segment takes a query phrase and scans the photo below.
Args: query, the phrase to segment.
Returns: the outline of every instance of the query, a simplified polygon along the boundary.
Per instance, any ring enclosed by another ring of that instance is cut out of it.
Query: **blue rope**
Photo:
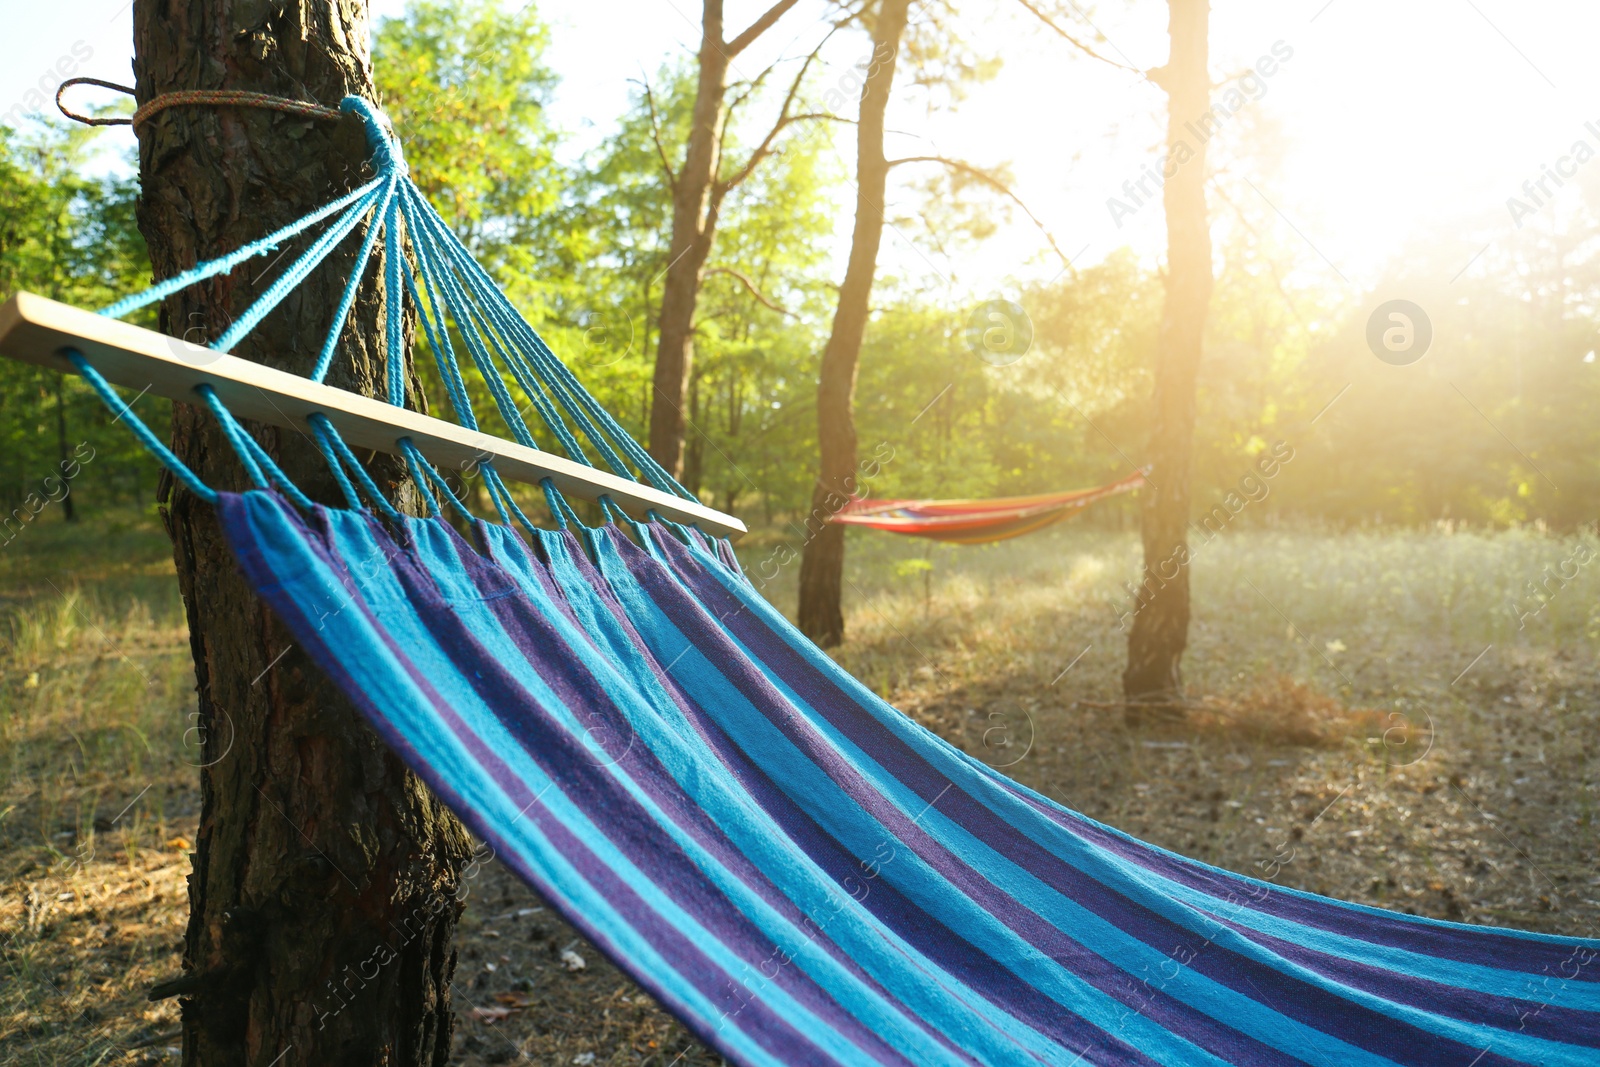
[[[405,405],[405,386],[404,371],[406,354],[402,329],[403,304],[401,278],[401,251],[398,204],[392,197],[387,204],[383,222],[385,234],[385,323],[387,358],[386,378],[389,404],[401,407]]]
[[[568,528],[569,516],[571,521],[578,522],[576,514],[556,487],[550,478],[541,479],[539,484],[545,495],[547,507],[553,519],[561,529]]]
[[[337,452],[322,426],[317,421],[311,420],[311,426],[315,442],[322,453],[348,504],[352,510],[364,511],[365,509],[360,497],[344,469]]]
[[[359,460],[349,448],[326,415],[319,412],[309,415],[308,421],[317,433],[324,447],[325,454],[331,453],[342,462],[370,499],[387,517],[398,523],[403,522],[403,517],[393,506],[372,480]],[[341,487],[357,509],[364,510],[348,479],[341,476]],[[335,475],[340,476],[336,464]]]
[[[494,505],[502,520],[503,524],[508,527],[512,526],[511,516],[507,509],[507,503],[502,501],[502,493],[509,502],[509,494],[500,482],[488,460],[479,465],[480,474],[484,479],[485,486]],[[515,501],[510,501],[511,508],[515,509]]]
[[[223,405],[211,385],[201,385],[196,390],[213,413],[253,483],[259,488],[266,488],[268,484],[266,478],[253,453],[243,439],[249,437]]]
[[[320,221],[338,216],[218,340],[214,347],[225,353],[247,335],[365,219],[368,225],[309,380],[322,382],[328,374],[381,232],[384,240],[385,364],[387,401],[399,407],[406,403],[405,298],[410,296],[458,422],[469,430],[479,428],[469,389],[450,334],[452,323],[512,437],[526,447],[539,447],[504,377],[507,372],[567,455],[593,467],[578,434],[587,437],[604,463],[623,476],[637,476],[663,490],[694,500],[584,388],[518,311],[487,271],[476,262],[413,183],[387,120],[368,101],[348,96],[339,107],[361,118],[377,178],[266,237],[109,306],[102,314],[117,317],[274,249]],[[363,495],[394,521],[402,519],[324,414],[311,416],[313,435],[351,508],[364,509]],[[200,392],[255,485],[279,485],[299,506],[313,506],[208,386]],[[79,352],[68,355],[110,406],[127,416],[137,435],[190,489],[209,501],[217,497],[132,415]],[[449,506],[470,520],[470,512],[408,437],[397,448],[432,515],[443,515],[436,486]],[[487,462],[480,467],[492,502],[507,527],[515,520],[535,529],[496,470]],[[549,477],[539,482],[556,525],[588,530]],[[598,499],[606,518],[643,529],[606,494]],[[406,263],[402,226],[415,255],[414,269]]]
[[[519,522],[536,537],[538,528],[518,506],[509,490],[492,465],[485,463],[482,468],[486,481],[491,493],[503,498],[505,507],[509,508]],[[565,521],[558,516],[557,520],[565,528]],[[508,517],[506,525],[511,525]]]
[[[261,488],[267,488],[275,482],[295,504],[306,510],[311,510],[316,506],[287,476],[265,450],[226,407],[210,385],[202,385],[195,389],[206,402],[255,484]]]
[[[414,302],[418,305],[430,349],[433,353],[454,412],[459,423],[469,429],[478,429],[476,416],[466,392],[466,386],[459,369],[440,310],[441,304],[434,292],[431,279],[425,271],[421,271],[423,284],[428,296],[426,302],[420,299],[411,272],[405,270],[403,277]],[[419,260],[426,254],[418,244]]]
[[[419,453],[408,437],[399,441],[403,457],[416,487],[427,505],[430,516],[437,518],[443,516],[437,500],[427,482],[423,467],[426,461],[420,458]]]
[[[439,493],[449,504],[455,512],[468,522],[476,521],[476,517],[464,506],[446,481],[420,452],[409,437],[400,439],[399,443],[408,460],[408,465],[413,465],[413,477],[416,478],[419,469],[424,480],[422,487],[432,500],[432,493],[427,491],[426,481],[431,481],[438,489]]]
[[[378,236],[377,213],[386,209],[387,205],[393,201],[399,188],[399,175],[391,175],[384,192],[383,199],[374,212],[373,219],[369,225],[323,346],[310,378],[314,382],[323,382],[331,366],[343,328],[358,293],[361,280]]]
[[[382,194],[381,188],[370,193],[353,207],[336,223],[322,234],[246,311],[213,346],[217,351],[228,352],[319,265],[329,252],[351,232]]]
[[[418,207],[429,242],[435,244],[455,265],[462,277],[462,282],[474,300],[466,305],[470,315],[495,328],[483,330],[483,336],[492,339],[498,334],[503,340],[494,346],[501,351],[512,374],[572,458],[591,466],[583,450],[552,406],[540,381],[538,349],[532,367],[515,345],[517,339],[538,341],[537,336],[509,303],[503,294],[449,233],[442,220],[426,201],[413,192],[410,197]],[[600,450],[608,465],[619,474],[631,478],[631,472],[580,408],[574,406],[559,384],[557,375],[552,382],[555,398]],[[487,377],[498,372],[486,369],[480,361],[479,365]]]
[[[109,384],[88,362],[81,352],[68,347],[62,353],[107,405],[118,414],[114,421],[126,418],[129,428],[145,447],[160,459],[191,492],[208,503],[215,503],[218,498],[217,492],[209,487],[158,438],[116,394]]]
[[[541,417],[570,456],[580,462],[591,465],[582,448],[536,383],[526,377],[512,350],[496,340],[497,333],[504,334],[504,323],[494,323],[467,295],[474,292],[471,275],[458,278],[447,264],[446,270],[461,305],[454,309],[458,323],[469,344],[469,352],[490,388],[497,406],[508,422],[521,421],[521,414],[503,383],[497,366],[486,348],[490,343],[505,356],[508,366]],[[431,254],[436,250],[453,259],[458,243],[442,227],[442,221],[413,187],[408,193],[412,225],[419,223],[417,244],[428,252],[425,269],[438,270]],[[460,312],[465,309],[469,321],[462,323]],[[530,439],[525,444],[536,447]]]
[[[534,354],[535,364],[550,380],[577,401],[577,408],[571,407],[565,398],[562,403],[576,417],[581,418],[583,410],[593,416],[622,447],[639,468],[657,487],[690,499],[694,497],[665,471],[582,386],[566,365],[559,360],[538,335],[521,317],[488,273],[467,254],[463,246],[450,236],[442,218],[418,195],[417,199],[435,232],[442,232],[446,238],[441,243],[474,282],[477,289],[488,297],[494,305],[508,310],[512,333],[521,337]],[[599,444],[599,439],[591,429],[585,431]]]
[[[518,442],[529,447],[538,447],[506,388],[495,362],[484,346],[483,336],[473,329],[468,310],[469,321],[462,321],[461,309],[468,306],[451,271],[432,271],[433,277],[444,292],[446,306],[451,310],[470,353],[509,428]],[[414,185],[408,185],[406,195],[413,200],[425,203],[416,192]],[[420,257],[425,275],[430,272],[431,256],[425,254]],[[419,250],[429,249],[430,241],[420,237],[415,243]],[[587,463],[580,452],[572,458]],[[552,426],[559,436],[565,431]]]
[[[98,314],[118,319],[132,311],[156,302],[197,282],[227,271],[248,260],[275,250],[279,245],[320,221],[368,195],[386,180],[381,175],[377,179],[314,211],[310,214],[270,235],[217,259],[207,261],[139,293],[133,294],[102,309]]]

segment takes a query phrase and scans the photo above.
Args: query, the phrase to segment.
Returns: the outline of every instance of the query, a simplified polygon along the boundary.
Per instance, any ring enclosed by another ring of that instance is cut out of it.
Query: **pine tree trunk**
[[[673,189],[673,225],[659,317],[659,334],[650,413],[649,452],[674,478],[682,474],[686,423],[684,407],[693,360],[693,324],[705,265],[714,239],[717,219],[712,202],[712,186],[720,163],[718,151],[725,114],[724,104],[729,58],[723,38],[722,0],[705,0],[696,96],[685,156]]]
[[[873,60],[863,85],[858,126],[857,200],[851,250],[829,339],[821,362],[817,402],[820,468],[807,521],[799,584],[798,625],[807,636],[825,648],[843,641],[842,588],[845,547],[844,527],[826,521],[857,492],[857,435],[853,413],[854,392],[884,221],[884,203],[889,166],[884,153],[884,120],[895,72],[900,38],[906,26],[909,0],[882,0],[874,26]]]
[[[452,1027],[449,985],[455,959],[450,939],[461,907],[454,896],[471,844],[463,829],[382,744],[244,584],[209,507],[165,480],[167,521],[190,627],[203,751],[201,824],[189,884],[191,913],[185,939],[184,975],[152,993],[183,996],[184,1063],[190,1067],[276,1063],[442,1065],[449,1055]],[[365,180],[367,151],[357,122],[312,122],[265,110],[180,106],[139,128],[142,190],[138,216],[159,279],[271,231]],[[138,101],[180,89],[240,88],[334,105],[347,92],[372,97],[367,11],[363,0],[291,4],[220,0],[135,0],[134,27]],[[236,349],[236,354],[297,373],[309,371],[359,241],[357,233]],[[216,338],[306,242],[302,239],[271,270],[260,260],[168,299],[160,326],[169,335]],[[378,396],[383,374],[381,269],[372,264],[329,383]],[[243,473],[212,419],[197,408],[177,403],[172,426],[173,449],[213,487],[242,489]],[[309,440],[294,432],[252,426],[256,437],[314,499],[340,504],[330,476]],[[396,463],[374,460],[373,476],[409,507],[411,491]]]
[[[1149,458],[1153,466],[1151,486],[1142,494],[1141,520],[1145,569],[1128,642],[1128,664],[1122,677],[1130,724],[1175,717],[1170,705],[1182,702],[1181,663],[1190,617],[1189,551],[1187,543],[1197,375],[1213,278],[1205,189],[1207,124],[1200,119],[1209,109],[1208,38],[1209,0],[1169,0],[1170,57],[1167,66],[1150,74],[1169,96],[1166,178],[1163,192],[1168,238],[1165,306],[1157,343],[1152,429]]]

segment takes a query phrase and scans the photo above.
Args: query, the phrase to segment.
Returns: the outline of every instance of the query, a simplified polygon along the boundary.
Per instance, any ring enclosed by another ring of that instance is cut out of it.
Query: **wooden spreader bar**
[[[664,518],[697,526],[708,534],[737,537],[747,531],[741,520],[706,506],[550,453],[513,443],[451,423],[73,307],[22,291],[0,306],[0,355],[61,371],[75,372],[61,352],[69,348],[77,349],[100,374],[115,385],[194,403],[196,386],[210,385],[234,415],[310,434],[309,415],[325,414],[350,446],[399,455],[397,440],[407,437],[440,469],[464,471],[487,459],[503,477],[535,485],[548,477],[562,493],[592,501],[605,494],[631,515],[643,519],[651,508]]]

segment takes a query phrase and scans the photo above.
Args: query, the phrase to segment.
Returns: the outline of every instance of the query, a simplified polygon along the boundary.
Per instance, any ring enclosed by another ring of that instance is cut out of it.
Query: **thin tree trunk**
[[[1169,95],[1166,178],[1163,192],[1168,238],[1165,306],[1157,343],[1152,430],[1149,455],[1153,468],[1151,485],[1143,495],[1141,511],[1145,571],[1128,640],[1128,664],[1122,677],[1130,724],[1171,715],[1170,709],[1140,708],[1140,704],[1170,704],[1182,701],[1181,665],[1190,617],[1189,549],[1187,543],[1197,375],[1213,278],[1206,199],[1206,141],[1213,127],[1201,117],[1209,110],[1208,38],[1209,0],[1169,0],[1170,55],[1168,65],[1150,75]]]
[[[64,385],[64,374],[59,372],[55,375],[54,390],[54,402],[56,418],[56,431],[58,451],[58,470],[64,476],[72,462],[68,448]],[[73,523],[77,519],[71,479],[64,479],[65,491],[61,501],[64,521]]]
[[[165,516],[187,612],[197,677],[202,803],[181,979],[158,986],[153,995],[182,995],[185,1065],[335,1064],[444,1065],[451,1045],[452,934],[461,906],[454,896],[471,843],[462,828],[385,747],[244,584],[210,507],[165,480]],[[184,106],[170,109],[139,129],[142,190],[138,216],[159,279],[279,227],[365,180],[367,149],[357,122],[316,123],[265,110]],[[250,5],[226,0],[135,0],[134,29],[138,101],[180,89],[236,88],[334,104],[347,92],[372,97],[367,10],[362,0]],[[354,235],[239,347],[236,354],[298,373],[308,372],[360,239]],[[180,337],[198,326],[214,339],[277,274],[259,261],[169,298],[162,308],[161,329]],[[370,266],[329,382],[377,396],[383,375],[381,269]],[[243,474],[215,424],[201,409],[178,403],[172,413],[173,448],[209,485],[242,489]],[[340,502],[329,472],[308,440],[296,433],[253,426],[257,438],[315,500]],[[375,460],[372,475],[412,507],[412,491],[397,463]]]
[[[717,221],[710,192],[718,170],[729,57],[723,37],[723,0],[704,0],[696,96],[684,159],[674,182],[672,235],[660,309],[657,358],[655,364],[649,430],[649,453],[675,478],[682,473],[686,421],[684,412],[685,396],[693,361],[693,323],[705,266],[714,238]]]
[[[909,0],[882,0],[873,28],[873,61],[863,85],[857,131],[858,158],[856,211],[851,250],[829,339],[820,366],[817,407],[820,468],[807,521],[799,584],[798,624],[805,634],[824,648],[843,641],[842,576],[845,553],[844,527],[826,521],[856,493],[857,435],[853,413],[854,390],[884,222],[884,201],[889,166],[884,153],[884,122],[902,34],[906,26]]]
[[[723,0],[704,0],[696,95],[683,163],[672,180],[673,222],[658,322],[658,343],[649,414],[649,453],[676,478],[682,473],[686,427],[685,398],[693,363],[693,328],[699,293],[718,223],[721,192],[717,189],[728,74],[732,60],[781,18],[799,0],[777,0],[731,42],[724,39]]]

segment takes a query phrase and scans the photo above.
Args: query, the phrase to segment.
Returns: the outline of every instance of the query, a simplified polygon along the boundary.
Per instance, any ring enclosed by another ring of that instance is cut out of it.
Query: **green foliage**
[[[1194,511],[1201,514],[1235,488],[1279,440],[1294,451],[1270,484],[1271,506],[1251,506],[1242,523],[1297,513],[1339,523],[1586,524],[1599,483],[1597,427],[1586,415],[1600,397],[1600,363],[1593,362],[1600,277],[1591,216],[1493,248],[1464,278],[1426,242],[1408,251],[1380,292],[1359,298],[1284,270],[1304,249],[1278,247],[1223,197],[1214,204],[1218,269],[1197,406]],[[551,34],[535,9],[482,0],[417,0],[377,28],[373,65],[417,183],[583,381],[636,437],[644,437],[670,219],[670,166],[681,159],[695,90],[692,62],[671,63],[639,85],[611,135],[576,160],[546,115],[558,79],[544,58]],[[991,496],[1084,486],[1119,477],[1141,460],[1163,295],[1161,276],[1124,250],[1049,283],[1008,288],[1033,319],[1033,349],[1011,366],[991,367],[968,348],[966,325],[977,303],[881,271],[856,390],[863,491],[872,496]],[[780,133],[772,156],[724,200],[695,325],[696,364],[689,390],[685,481],[709,501],[758,521],[791,521],[808,503],[816,465],[815,374],[833,310],[839,207],[850,199],[843,127],[805,120]],[[93,309],[146,282],[147,262],[134,218],[135,184],[84,177],[87,132],[0,130],[0,293],[25,288]],[[95,453],[73,488],[80,503],[150,496],[155,468],[76,379],[0,363],[0,519],[26,502],[81,440]],[[1009,207],[969,176],[928,163],[904,174],[897,226],[954,257],[986,236]],[[998,67],[947,32],[952,9],[941,0],[907,37],[905,90],[919,107],[946,108]],[[1366,350],[1365,313],[1388,294],[1420,302],[1434,318],[1433,351],[1413,367],[1387,367]],[[792,65],[733,88],[719,177],[737,173],[776,115]],[[850,111],[836,84],[803,85],[798,110]],[[469,389],[488,430],[504,433],[483,382],[469,372]],[[1127,522],[1137,505],[1125,498],[1097,508],[1095,521]],[[436,410],[447,406],[425,358],[419,362]],[[164,404],[146,398],[140,410],[160,426]]]
[[[20,131],[0,127],[0,296],[22,289],[83,307],[101,307],[148,281],[148,259],[133,216],[137,190],[133,181],[83,177],[90,133],[41,127]],[[0,361],[0,542],[9,542],[25,524],[47,514],[70,515],[63,498],[100,505],[151,495],[157,475],[140,448],[77,377],[8,361]],[[167,403],[150,399],[140,411],[159,428],[166,421]]]
[[[549,35],[532,4],[510,12],[494,0],[415,0],[400,17],[381,19],[374,39],[374,69],[383,105],[399,133],[414,180],[456,233],[486,264],[526,279],[535,277],[544,260],[540,222],[557,204],[562,174],[554,159],[557,136],[545,120],[544,111],[557,80],[542,58]]]

